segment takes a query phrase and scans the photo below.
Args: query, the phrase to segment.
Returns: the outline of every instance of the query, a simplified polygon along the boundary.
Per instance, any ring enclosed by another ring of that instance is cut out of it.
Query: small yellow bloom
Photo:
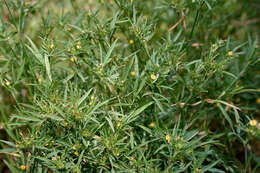
[[[133,71],[129,74],[131,74],[131,76],[135,76],[135,72]]]
[[[91,100],[95,100],[93,99],[95,98],[93,94],[91,97]]]
[[[75,61],[75,57],[73,56],[71,56],[70,59],[73,63]]]
[[[231,52],[230,50],[228,53],[229,56],[232,56],[233,54],[232,50]]]
[[[28,1],[26,1],[25,4],[25,6],[29,6],[31,3]]]
[[[38,82],[41,83],[42,81],[42,80],[39,76],[38,78]]]
[[[131,4],[134,0],[130,0]]]
[[[51,50],[52,49],[54,48],[54,44],[52,43],[50,46]]]
[[[195,168],[195,171],[196,173],[201,172],[201,169],[197,168]]]
[[[153,123],[152,121],[149,125],[149,127],[153,128],[155,125],[154,121]]]
[[[260,97],[259,98],[258,97],[256,101],[259,105],[260,103]]]
[[[76,150],[77,149],[75,144],[72,148],[74,150]]]
[[[250,120],[249,122],[250,126],[256,126],[257,125],[257,121],[255,120]]]
[[[165,138],[168,142],[169,144],[170,142],[170,136],[168,135],[166,135]]]
[[[74,152],[74,153],[77,157],[79,154],[78,152]]]
[[[21,170],[25,170],[26,168],[26,166],[25,165],[21,165],[20,168]]]
[[[11,82],[9,81],[7,81],[5,82],[6,86],[10,86],[11,84]]]
[[[76,46],[77,49],[81,49],[81,42],[78,42]]]
[[[118,122],[117,125],[118,129],[121,125],[120,122]]]
[[[152,76],[150,76],[152,80],[155,80],[156,78],[157,77],[153,74],[150,75]]]
[[[135,42],[133,40],[129,40],[129,44],[133,44]]]

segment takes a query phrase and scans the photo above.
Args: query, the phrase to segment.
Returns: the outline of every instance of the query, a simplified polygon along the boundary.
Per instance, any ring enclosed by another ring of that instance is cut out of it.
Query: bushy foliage
[[[259,172],[259,155],[256,148],[260,135],[260,125],[256,119],[259,114],[259,77],[259,55],[256,24],[250,20],[258,14],[243,8],[250,2],[206,0],[146,0],[54,1],[10,1],[2,0],[1,4],[2,8],[0,31],[0,59],[1,105],[2,127],[6,134],[1,141],[2,148],[0,152],[5,163],[12,172],[163,172]],[[249,20],[251,26],[240,27]],[[253,0],[251,5],[258,2]]]

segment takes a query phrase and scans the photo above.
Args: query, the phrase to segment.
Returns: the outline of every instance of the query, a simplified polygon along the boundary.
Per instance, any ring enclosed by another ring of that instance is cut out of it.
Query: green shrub
[[[259,156],[254,148],[260,136],[260,125],[254,117],[259,113],[259,67],[258,32],[250,27],[241,29],[235,25],[224,25],[235,19],[242,22],[251,18],[246,10],[239,17],[240,10],[248,2],[204,0],[185,1],[181,0],[139,0],[82,1],[4,1],[0,2],[2,7],[0,62],[0,81],[2,85],[2,98],[7,97],[5,104],[0,107],[2,118],[2,127],[8,135],[1,142],[2,147],[0,153],[4,154],[4,162],[12,172],[121,172],[257,172],[259,165]],[[225,14],[230,10],[235,10],[229,15]]]

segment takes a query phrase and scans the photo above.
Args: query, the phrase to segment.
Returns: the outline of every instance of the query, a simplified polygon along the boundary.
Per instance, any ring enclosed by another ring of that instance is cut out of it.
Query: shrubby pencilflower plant
[[[259,167],[257,151],[255,147],[260,136],[260,130],[257,116],[259,112],[259,55],[257,35],[260,31],[252,29],[253,23],[246,27],[240,27],[243,22],[260,17],[244,7],[251,6],[247,1],[180,0],[176,1],[163,0],[135,1],[131,0],[65,1],[42,1],[33,1],[27,6],[25,2],[17,0],[9,1],[0,1],[3,18],[0,22],[0,105],[0,135],[1,139],[0,158],[5,161],[0,163],[0,171],[7,168],[13,173],[26,172],[30,173],[65,172],[180,172],[257,172]]]

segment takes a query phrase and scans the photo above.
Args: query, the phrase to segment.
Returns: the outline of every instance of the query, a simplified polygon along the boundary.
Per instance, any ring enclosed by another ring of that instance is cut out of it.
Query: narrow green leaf
[[[46,53],[45,55],[45,61],[46,71],[50,81],[52,82],[52,77],[50,67],[49,59]]]
[[[223,114],[225,119],[226,119],[231,127],[232,128],[233,128],[233,124],[232,121],[227,113],[221,105],[218,105],[218,106]]]
[[[79,106],[89,95],[93,89],[92,87],[88,92],[83,95],[77,102],[76,105]]]
[[[110,58],[113,51],[116,45],[118,39],[116,39],[113,43],[112,45],[109,49],[104,59],[103,65],[105,66],[107,64],[111,61],[111,58]]]
[[[115,132],[113,124],[111,120],[109,119],[111,118],[105,117],[109,124],[109,125],[113,132]]]
[[[153,104],[154,102],[153,101],[141,107],[135,111],[133,112],[127,117],[126,118],[125,122],[128,123],[132,122],[133,121],[138,117],[136,116],[143,112],[146,108]]]

